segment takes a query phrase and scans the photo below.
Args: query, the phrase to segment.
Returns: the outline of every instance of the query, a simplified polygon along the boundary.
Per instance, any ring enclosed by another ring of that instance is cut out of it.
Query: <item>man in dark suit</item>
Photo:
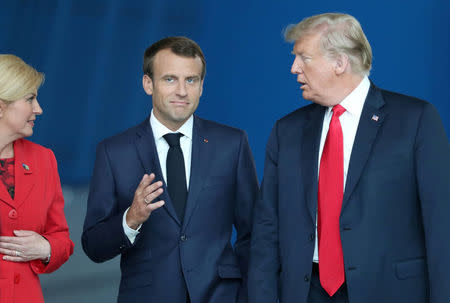
[[[92,178],[82,241],[84,251],[94,262],[103,262],[121,254],[121,279],[118,302],[183,302],[215,302],[220,303],[247,302],[247,273],[253,203],[257,195],[258,185],[254,163],[246,135],[243,131],[199,118],[193,114],[199,104],[205,73],[205,59],[199,46],[193,41],[184,37],[170,37],[158,41],[147,49],[144,56],[143,86],[146,93],[152,96],[153,108],[151,114],[140,124],[98,144],[94,173]],[[230,242],[233,224],[237,232],[237,239],[233,248]]]
[[[293,53],[295,57],[291,72],[296,75],[304,98],[314,103],[297,110],[277,121],[268,141],[261,197],[255,206],[249,274],[249,301],[256,303],[303,303],[310,302],[391,303],[450,303],[450,219],[450,152],[449,143],[439,116],[434,107],[425,101],[380,89],[368,80],[372,57],[371,49],[358,21],[354,17],[343,14],[323,14],[310,17],[286,29],[286,40],[294,42]]]

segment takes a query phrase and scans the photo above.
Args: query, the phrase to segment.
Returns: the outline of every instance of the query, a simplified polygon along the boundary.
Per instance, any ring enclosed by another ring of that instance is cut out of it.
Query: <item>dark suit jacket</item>
[[[351,303],[427,303],[450,303],[450,154],[449,143],[438,114],[433,106],[424,101],[379,89],[372,85],[363,108],[350,160],[340,219],[341,237],[349,299]],[[261,199],[256,203],[252,241],[249,280],[250,302],[273,303],[279,298],[281,303],[293,302],[300,303],[306,302],[308,293],[315,239],[315,222],[317,206],[318,176],[318,153],[325,107],[311,104],[288,115],[277,122],[268,141]]]
[[[240,302],[246,302],[247,290],[246,286],[252,211],[258,190],[258,185],[254,163],[246,136],[243,131],[198,118],[194,116],[191,169],[189,190],[184,219],[182,225],[176,214],[165,185],[163,194],[159,197],[166,202],[164,207],[153,212],[143,225],[133,245],[129,241],[123,231],[122,218],[125,211],[132,203],[135,191],[144,173],[154,173],[157,180],[163,180],[149,119],[139,125],[98,144],[94,173],[92,179],[82,240],[84,252],[95,262],[102,262],[121,254],[121,276],[118,302],[186,302],[186,291],[189,291],[191,302],[234,302],[238,296]],[[237,240],[233,249],[230,242],[233,223],[237,231]]]

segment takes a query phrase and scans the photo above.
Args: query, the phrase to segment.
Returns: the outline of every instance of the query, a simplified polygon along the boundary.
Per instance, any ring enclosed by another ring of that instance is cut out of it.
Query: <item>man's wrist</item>
[[[139,223],[134,222],[129,218],[130,214],[130,211],[128,211],[126,215],[126,216],[125,220],[128,227],[134,230],[137,230],[140,225]]]

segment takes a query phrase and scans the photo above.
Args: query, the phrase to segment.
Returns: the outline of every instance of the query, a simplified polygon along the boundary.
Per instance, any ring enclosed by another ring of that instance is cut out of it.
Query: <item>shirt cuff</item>
[[[123,216],[122,224],[123,226],[124,232],[128,238],[133,245],[136,237],[139,233],[140,227],[141,229],[142,224],[138,226],[136,230],[133,229],[128,226],[126,222],[126,216],[128,212],[129,208],[128,207]]]

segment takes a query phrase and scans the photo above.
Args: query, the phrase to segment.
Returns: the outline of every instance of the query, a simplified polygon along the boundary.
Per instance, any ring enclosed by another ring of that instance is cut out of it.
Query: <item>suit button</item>
[[[9,218],[14,219],[16,219],[18,215],[16,210],[14,209],[12,209],[9,213],[9,215],[8,213]]]
[[[20,274],[15,274],[14,277],[14,282],[15,284],[19,284],[20,280]]]
[[[314,234],[310,234],[309,239],[311,241],[313,241],[315,237],[315,235]]]
[[[181,235],[180,238],[181,242],[182,240],[183,242],[187,240],[187,236],[185,235]]]
[[[310,276],[306,275],[305,274],[304,279],[305,282],[309,282],[309,277]]]

